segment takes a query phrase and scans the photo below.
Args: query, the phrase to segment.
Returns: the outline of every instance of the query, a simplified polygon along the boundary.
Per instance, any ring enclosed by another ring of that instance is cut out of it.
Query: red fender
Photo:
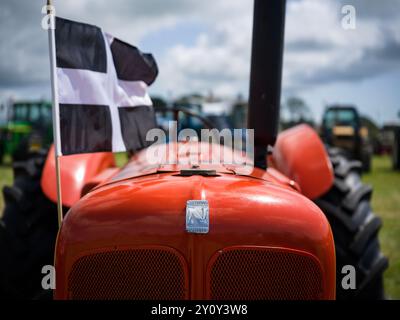
[[[60,173],[61,179],[62,201],[63,206],[70,207],[81,198],[83,191],[87,192],[85,185],[91,185],[97,176],[104,170],[116,166],[114,157],[112,153],[100,153],[80,154],[68,156],[62,156],[60,159]],[[53,202],[57,202],[56,176],[54,146],[52,146],[47,156],[41,179],[41,187],[45,195]]]
[[[333,169],[328,155],[321,140],[313,128],[307,125],[302,124],[286,130],[279,134],[272,154],[273,165],[276,169],[284,174],[298,183],[303,194],[310,199],[314,199],[328,191],[332,186],[334,179]]]

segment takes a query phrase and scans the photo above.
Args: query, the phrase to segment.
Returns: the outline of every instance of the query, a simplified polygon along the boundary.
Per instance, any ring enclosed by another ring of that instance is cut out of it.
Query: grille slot
[[[186,266],[182,258],[176,253],[171,250],[161,249],[146,249],[138,249],[100,252],[84,256],[78,259],[74,264],[69,275],[68,283],[70,299],[84,300],[99,299],[106,300],[110,299],[165,300],[187,299],[187,279]]]
[[[285,250],[281,250],[268,248],[244,249],[235,249],[223,251],[216,257],[209,269],[208,280],[209,278],[208,289],[209,298],[219,300],[304,300],[321,299],[323,294],[323,282],[321,270],[319,263],[312,258],[308,256]]]

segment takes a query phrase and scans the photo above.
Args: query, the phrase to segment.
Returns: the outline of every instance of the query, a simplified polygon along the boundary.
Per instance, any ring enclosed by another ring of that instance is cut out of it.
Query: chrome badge
[[[188,200],[186,208],[186,228],[187,232],[194,233],[209,233],[209,206],[207,200]]]

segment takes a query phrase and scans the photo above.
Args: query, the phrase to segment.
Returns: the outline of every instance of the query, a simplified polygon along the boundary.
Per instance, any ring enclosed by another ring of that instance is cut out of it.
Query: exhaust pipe
[[[255,148],[254,153],[255,159],[255,166],[261,168],[265,169],[267,165],[266,160],[268,146],[273,146],[275,142],[279,125],[279,117],[283,55],[285,15],[286,0],[274,0],[270,1],[262,0],[254,0],[253,31],[251,63],[249,100],[248,115],[248,128],[254,129],[254,138]]]

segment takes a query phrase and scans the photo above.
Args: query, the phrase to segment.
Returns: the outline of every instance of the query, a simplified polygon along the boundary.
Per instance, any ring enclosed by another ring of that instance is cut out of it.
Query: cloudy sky
[[[349,103],[357,105],[361,111],[380,123],[395,120],[400,109],[400,0],[289,0],[287,7],[283,86],[283,99],[294,94],[304,98],[311,108],[316,119],[320,118],[325,105],[332,103]],[[57,15],[67,18],[98,25],[113,35],[138,46],[144,51],[152,52],[159,64],[160,74],[150,93],[171,97],[190,92],[212,93],[229,98],[241,94],[246,97],[248,93],[252,15],[252,0],[112,0],[54,0]],[[0,6],[0,101],[9,98],[50,98],[47,34],[41,27],[43,0],[2,0]],[[345,30],[342,26],[341,8],[345,5],[353,5],[356,10],[356,30]]]

